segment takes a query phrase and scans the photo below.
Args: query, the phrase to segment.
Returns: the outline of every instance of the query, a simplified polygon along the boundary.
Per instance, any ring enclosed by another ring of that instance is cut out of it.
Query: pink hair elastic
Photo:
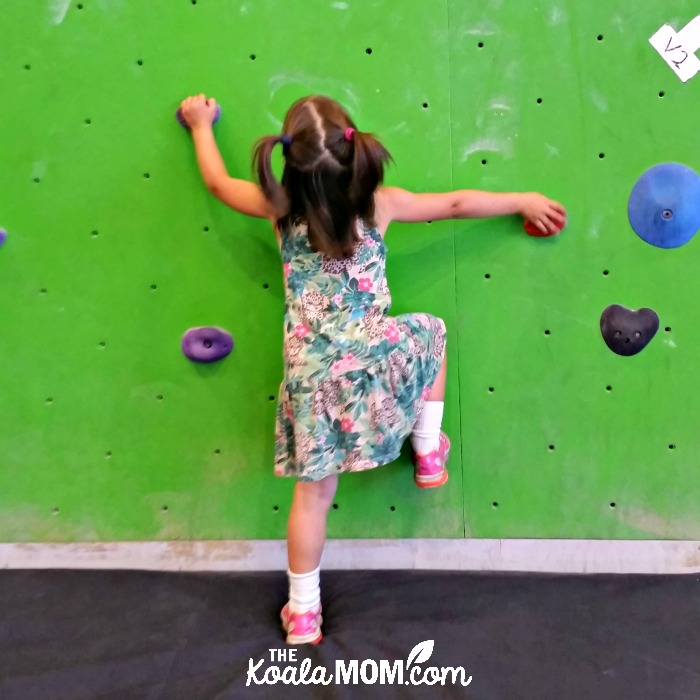
[[[356,129],[350,127],[346,129],[344,133],[344,137],[346,141],[351,141],[353,138],[353,136],[356,131]]]

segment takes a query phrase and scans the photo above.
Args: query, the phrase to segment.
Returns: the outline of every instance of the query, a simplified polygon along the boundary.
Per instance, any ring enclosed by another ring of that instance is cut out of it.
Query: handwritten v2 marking
[[[665,25],[654,34],[649,40],[651,44],[677,74],[684,83],[695,76],[700,70],[700,60],[696,55],[700,47],[700,16],[698,16],[678,33],[669,25]]]

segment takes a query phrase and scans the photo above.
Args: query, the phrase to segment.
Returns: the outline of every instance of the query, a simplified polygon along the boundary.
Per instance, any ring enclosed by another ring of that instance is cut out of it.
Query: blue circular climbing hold
[[[5,229],[0,228],[0,246],[4,243],[7,237],[7,233]]]
[[[194,361],[206,363],[215,362],[227,356],[232,351],[234,343],[232,336],[226,331],[217,327],[198,327],[187,330],[182,340],[182,349],[185,356]]]
[[[684,165],[673,163],[664,163],[651,168],[642,175],[634,186],[629,200],[628,211],[631,226],[640,238],[654,246],[667,249],[680,247],[690,241],[700,228],[700,176],[692,169]]]

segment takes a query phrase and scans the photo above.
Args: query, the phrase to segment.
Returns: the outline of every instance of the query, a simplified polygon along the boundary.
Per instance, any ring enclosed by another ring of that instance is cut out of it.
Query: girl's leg
[[[290,611],[299,613],[317,609],[320,604],[319,570],[322,553],[325,546],[327,514],[335,496],[338,478],[336,474],[315,482],[297,482],[288,523],[288,552],[290,587]]]
[[[427,455],[440,447],[440,434],[443,415],[447,368],[447,356],[445,352],[444,358],[436,379],[430,390],[422,411],[415,424],[411,438],[414,451],[420,455]]]
[[[437,401],[442,402],[444,400],[446,384],[447,364],[447,354],[445,350],[442,364],[435,381],[431,388],[430,392],[427,398],[428,402]]]

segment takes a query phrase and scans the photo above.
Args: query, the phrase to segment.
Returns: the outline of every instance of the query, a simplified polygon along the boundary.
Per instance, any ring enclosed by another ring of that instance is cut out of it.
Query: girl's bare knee
[[[327,510],[332,504],[337,490],[338,476],[336,475],[331,475],[326,477],[319,482],[320,486],[320,495],[324,506]]]
[[[312,507],[317,507],[322,506],[327,510],[333,502],[337,488],[338,475],[332,475],[318,481],[308,482],[297,481],[295,492],[295,498],[299,498],[306,504]]]

